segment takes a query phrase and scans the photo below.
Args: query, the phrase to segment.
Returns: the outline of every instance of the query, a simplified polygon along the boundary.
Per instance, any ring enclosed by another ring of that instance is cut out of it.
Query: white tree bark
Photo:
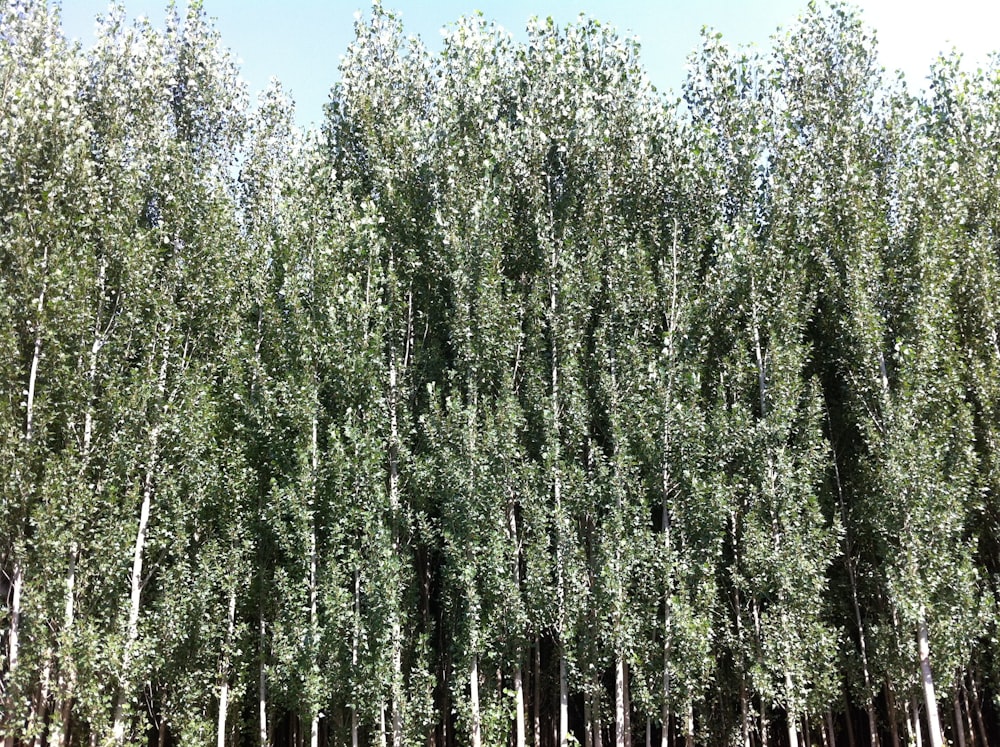
[[[29,376],[26,397],[26,414],[25,441],[31,443],[34,433],[34,418],[35,414],[34,401],[43,340],[42,339],[44,305],[47,287],[46,275],[47,271],[48,249],[46,245],[43,256],[41,270],[43,274],[42,286],[37,299],[36,306],[37,315],[36,320],[32,359],[29,370]]]
[[[472,713],[471,740],[472,747],[481,747],[481,721],[479,691],[478,655],[473,654],[471,659],[469,675],[470,691],[470,704]]]
[[[625,667],[623,657],[619,654],[617,657],[615,669],[615,717],[616,747],[625,747],[626,743],[625,712]]]
[[[559,728],[558,737],[560,747],[566,747],[569,743],[568,712],[568,689],[567,666],[566,660],[564,654],[560,651],[559,671],[560,691],[559,718]]]
[[[515,747],[526,747],[526,730],[525,707],[522,676],[522,668],[519,662],[514,669],[515,714],[515,737],[516,735]]]
[[[397,516],[401,505],[399,482],[398,458],[399,450],[398,407],[398,389],[395,351],[390,355],[389,388],[390,441],[389,448],[389,498],[393,524],[392,529],[394,551],[398,552],[398,538]],[[402,634],[399,613],[397,609],[398,595],[394,585],[391,617],[390,622],[393,674],[392,687],[392,747],[403,747],[402,680]]]
[[[35,305],[36,313],[32,359],[30,363],[26,394],[25,435],[24,441],[29,450],[34,436],[35,412],[35,395],[43,341],[42,337],[45,300],[47,289],[48,244],[44,246],[41,265],[42,283]],[[17,671],[20,655],[20,630],[24,574],[23,560],[15,547],[12,561],[11,588],[10,627],[8,633],[7,683],[13,682]],[[5,747],[13,747],[14,741],[13,736],[6,736],[4,742]]]
[[[540,747],[541,743],[541,725],[540,712],[541,690],[540,680],[541,668],[540,641],[537,635],[534,641],[534,653],[533,658],[534,662],[533,691],[534,696],[533,701],[533,743],[534,747]]]
[[[793,683],[790,671],[786,670],[785,675],[786,696],[788,700],[787,715],[787,726],[789,743],[790,747],[798,747],[797,713],[792,703]]]
[[[828,707],[825,712],[825,725],[827,738],[826,739],[826,747],[836,747],[836,739],[833,716],[832,709]]]
[[[923,687],[927,716],[928,730],[931,747],[942,747],[943,741],[932,674],[930,666],[928,632],[925,608],[921,606],[918,627],[918,651],[920,666],[921,680]]]
[[[627,747],[631,747],[632,743],[631,702],[630,677],[630,669],[627,660],[623,661],[624,685],[624,726],[625,740]]]
[[[600,697],[595,695],[592,707],[592,713],[593,733],[592,737],[593,741],[593,747],[603,747],[603,728],[602,715],[600,705]]]
[[[97,305],[93,327],[93,335],[87,359],[87,392],[83,417],[83,432],[81,448],[79,474],[83,484],[89,467],[93,438],[95,388],[99,354],[104,345],[111,321],[104,323],[104,315],[107,263],[103,257],[99,263],[96,283]],[[69,747],[71,737],[69,723],[71,718],[73,695],[76,684],[76,669],[72,654],[60,656],[59,679],[59,696],[63,700],[59,709],[60,716],[51,726],[48,742],[59,747]],[[79,545],[75,537],[71,541],[68,551],[64,606],[64,619],[61,648],[71,644],[74,623],[76,569],[80,551]]]
[[[318,593],[317,582],[317,570],[318,566],[315,516],[311,516],[310,529],[309,570],[308,588],[310,604],[310,644],[315,647],[315,639],[318,629],[317,597]],[[314,402],[314,408],[311,425],[310,462],[310,483],[313,501],[312,512],[315,512],[318,499],[317,490],[319,460],[318,445],[318,402]],[[312,711],[310,729],[310,747],[318,747],[319,723],[319,712],[315,704],[310,704]]]
[[[550,402],[554,452],[552,472],[555,521],[555,547],[557,612],[560,653],[559,666],[559,718],[557,738],[560,747],[568,745],[568,687],[565,656],[563,651],[565,627],[564,571],[562,563],[562,535],[560,455],[560,428],[559,377],[558,328],[558,297],[557,288],[558,254],[556,242],[552,239],[550,252],[549,305],[552,353],[550,374],[551,378]],[[554,221],[550,213],[550,227]]]
[[[7,683],[11,682],[18,665],[21,606],[21,598],[23,589],[24,573],[20,557],[15,553],[13,561],[11,577],[11,588],[10,627],[8,633],[8,675]],[[14,747],[14,737],[8,735],[4,741],[4,747]]]
[[[981,745],[988,745],[989,741],[987,737],[987,733],[980,704],[980,697],[975,675],[975,671],[970,671],[968,679],[969,683],[969,689],[966,693],[966,704],[968,709],[971,710],[975,718],[976,727]],[[965,691],[965,685],[963,681],[963,691]]]
[[[855,622],[858,631],[862,668],[863,679],[865,684],[866,702],[866,709],[869,727],[870,747],[879,747],[878,725],[876,716],[873,689],[868,656],[866,633],[858,597],[856,574],[849,531],[844,532],[844,549],[850,585]],[[833,463],[841,519],[845,528],[848,526],[847,519],[847,513],[840,480],[839,470],[836,458],[834,458]],[[888,387],[886,378],[883,386]]]
[[[670,599],[673,591],[670,501],[673,495],[669,465],[670,437],[669,409],[672,398],[672,367],[674,359],[674,341],[677,333],[679,308],[678,301],[678,253],[679,221],[675,218],[673,222],[673,237],[671,249],[671,296],[666,346],[669,370],[666,394],[662,440],[663,453],[661,475],[662,505],[662,517],[664,556],[668,565],[664,588],[664,642],[663,651],[664,659],[662,677],[663,700],[661,708],[661,747],[669,747],[670,698],[671,692],[670,664],[672,629]]]
[[[60,686],[62,701],[59,718],[53,725],[48,742],[56,747],[69,747],[70,739],[70,723],[72,708],[72,699],[76,681],[76,669],[71,657],[63,656],[60,666]],[[71,632],[74,624],[76,565],[79,553],[79,544],[74,540],[70,543],[66,582],[66,594],[64,602],[64,647],[71,639]]]
[[[955,731],[957,747],[966,747],[966,741],[965,730],[963,722],[963,716],[959,693],[959,689],[956,684],[953,693],[953,704]]]
[[[358,660],[358,643],[360,636],[360,572],[355,568],[354,575],[354,628],[352,638],[352,668],[357,672]],[[351,741],[352,747],[359,747],[359,734],[358,711],[356,702],[351,704]]]
[[[230,649],[234,632],[235,620],[236,592],[235,585],[230,591],[227,619],[227,628],[220,671],[220,686],[219,707],[217,723],[217,747],[225,747],[227,718],[229,703],[229,683]]]
[[[107,330],[102,330],[102,314],[106,273],[106,262],[102,260],[99,266],[97,286],[99,296],[97,316],[94,324],[93,337],[88,356],[88,391],[84,414],[84,422],[80,464],[80,476],[83,483],[89,466],[93,437],[94,403],[98,356],[104,344]],[[71,716],[73,695],[76,683],[76,667],[71,655],[62,657],[60,664],[60,688],[62,700],[59,719],[53,726],[49,741],[58,747],[69,747],[71,736],[69,726]],[[70,543],[66,581],[66,594],[64,604],[64,627],[63,632],[64,646],[71,642],[74,623],[76,567],[80,550],[78,542],[74,538]]]
[[[898,724],[898,710],[891,681],[886,677],[885,684],[885,696],[887,712],[887,718],[890,730],[890,737],[893,747],[900,747],[900,742]],[[848,729],[849,736],[853,734],[852,730]],[[845,693],[845,703],[849,704]],[[850,740],[853,742],[853,735]]]
[[[670,609],[670,600],[672,584],[670,576],[673,572],[668,569],[664,590],[664,612],[663,625],[664,629],[662,687],[661,722],[662,726],[661,737],[661,747],[669,747],[670,698],[671,685],[670,666],[672,623]],[[666,450],[668,442],[667,426],[664,426],[664,461],[662,473],[663,487],[663,499],[662,518],[664,537],[664,552],[668,563],[672,563],[670,559],[671,549],[671,538],[670,515],[668,505],[668,501],[670,493],[669,474],[666,463]]]
[[[743,747],[751,747],[750,734],[750,719],[748,697],[745,675],[741,675],[740,690],[740,707],[741,729],[741,739]]]
[[[125,744],[125,721],[124,706],[131,685],[129,672],[138,635],[138,621],[140,612],[144,555],[155,482],[155,473],[160,455],[158,449],[161,424],[157,422],[150,431],[149,444],[149,456],[143,481],[140,515],[133,552],[133,562],[130,580],[130,602],[125,645],[122,657],[118,691],[115,700],[112,731],[113,742],[118,745]],[[164,350],[158,378],[157,392],[161,403],[165,394],[168,362],[168,355]]]
[[[519,650],[513,673],[515,700],[515,747],[526,747],[526,719],[522,672],[522,656]],[[512,489],[510,493],[508,504],[508,524],[509,538],[514,549],[512,565],[513,578],[515,583],[515,588],[520,592],[521,585],[520,570],[520,546],[517,528],[516,505]]]
[[[766,702],[763,698],[760,698],[760,735],[762,747],[768,747],[770,737],[769,732],[770,728],[769,709]]]
[[[386,728],[385,709],[386,707],[384,702],[380,704],[379,715],[379,743],[380,747],[387,747],[387,735]]]
[[[151,439],[153,445],[150,461],[144,480],[139,521],[133,553],[133,564],[130,582],[130,603],[125,645],[121,668],[121,679],[114,709],[113,728],[113,739],[116,744],[123,745],[125,740],[124,704],[131,683],[128,670],[132,662],[133,651],[138,635],[138,622],[141,600],[142,578],[144,556],[153,492],[153,474],[156,458],[156,443],[158,436],[158,429],[154,427]]]
[[[919,718],[919,708],[917,702],[917,696],[913,694],[910,700],[910,716],[907,720],[910,733],[910,744],[914,744],[918,747],[923,747],[922,731],[920,727]]]
[[[266,630],[262,613],[259,628],[260,654],[258,689],[258,731],[259,747],[265,747],[269,744],[268,735],[266,669],[264,656],[266,637]]]

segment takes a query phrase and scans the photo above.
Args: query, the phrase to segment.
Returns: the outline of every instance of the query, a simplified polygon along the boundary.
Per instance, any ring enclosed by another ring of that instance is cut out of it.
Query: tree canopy
[[[878,68],[874,36],[851,6],[810,4],[766,54],[735,48],[707,29],[677,101],[654,90],[638,63],[638,45],[592,17],[564,26],[534,18],[522,42],[477,14],[446,28],[441,52],[431,52],[377,1],[359,21],[317,131],[298,130],[289,96],[277,81],[251,104],[236,64],[199,4],[170,9],[163,29],[111,8],[89,50],[63,38],[57,4],[12,0],[0,7],[0,738],[14,745],[492,745],[811,745],[995,745],[1000,723],[1000,68],[965,72],[957,55],[939,58],[919,93]]]

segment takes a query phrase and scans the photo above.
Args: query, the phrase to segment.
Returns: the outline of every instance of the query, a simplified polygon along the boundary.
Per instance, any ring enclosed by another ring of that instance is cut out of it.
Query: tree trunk
[[[12,682],[18,666],[21,611],[21,600],[24,578],[23,566],[20,558],[15,551],[11,576],[10,624],[8,634],[8,660],[7,687],[10,688]],[[12,706],[8,712],[8,728],[14,722],[16,710]],[[4,739],[4,747],[14,747],[14,737],[9,735]]]
[[[359,654],[358,649],[360,634],[361,597],[360,592],[360,570],[354,569],[354,628],[352,638],[352,670],[357,671]],[[359,747],[359,730],[357,705],[354,701],[351,707],[351,741],[352,747]],[[352,700],[356,701],[356,693],[352,693]]]
[[[760,710],[760,729],[761,747],[768,747],[769,743],[769,725],[768,707],[762,696],[759,698]]]
[[[402,637],[401,626],[398,617],[398,612],[394,611],[391,629],[392,633],[393,659],[392,714],[393,747],[403,747],[403,710]]]
[[[989,743],[979,699],[978,688],[976,682],[974,671],[970,671],[968,676],[970,692],[969,691],[967,700],[970,704],[975,719],[977,731],[983,747],[987,747]]]
[[[36,304],[35,334],[26,392],[25,411],[25,445],[29,455],[34,433],[35,413],[34,403],[42,345],[43,316],[47,289],[47,276],[48,244],[44,245],[41,266],[42,282]],[[8,689],[14,681],[19,661],[20,631],[24,574],[23,560],[19,555],[16,545],[13,549],[11,582],[12,594],[9,612],[10,618],[10,626],[8,632],[8,651],[6,681]],[[16,711],[12,702],[8,702],[8,723],[14,719]],[[14,747],[14,737],[6,736],[4,742],[5,747]]]
[[[630,685],[630,673],[628,663],[624,659],[622,663],[624,678],[624,725],[625,743],[627,747],[631,747],[632,743],[631,708]]]
[[[71,644],[71,632],[74,622],[74,611],[76,567],[79,551],[79,546],[75,540],[70,543],[66,581],[66,592],[64,610],[63,648],[60,664],[60,692],[62,700],[59,717],[50,733],[49,742],[53,747],[70,747],[70,722],[76,678],[76,670],[72,655],[66,655],[65,648]],[[85,423],[84,453],[86,453],[89,440],[87,423]]]
[[[315,514],[311,518],[309,554],[309,573],[310,627],[310,644],[314,654],[317,648],[318,632],[319,627],[317,601],[318,591],[318,561],[317,536]],[[314,375],[314,391],[315,399],[311,425],[310,462],[310,484],[312,496],[312,512],[315,512],[319,502],[318,489],[318,463],[319,459],[318,442],[318,384]],[[317,703],[309,703],[311,719],[310,728],[310,747],[318,747],[319,731],[319,709]]]
[[[54,747],[70,747],[70,723],[76,680],[76,668],[72,651],[67,655],[61,650],[72,646],[72,631],[75,621],[75,591],[76,567],[80,551],[78,542],[73,538],[69,548],[65,587],[63,639],[61,647],[59,685],[61,701],[60,716],[56,723],[49,740]],[[97,357],[103,343],[98,321],[91,347],[88,366],[88,380],[90,389],[84,415],[84,428],[80,464],[81,483],[85,479],[89,464],[93,432],[93,389],[97,371]],[[101,263],[99,286],[103,293],[105,264]]]
[[[740,688],[740,708],[741,730],[741,738],[743,747],[751,747],[750,738],[750,724],[748,696],[745,679],[745,675],[741,675]],[[664,740],[664,747],[666,747],[666,743]]]
[[[762,747],[768,747],[769,739],[769,721],[767,703],[762,695],[758,695],[759,705],[760,705],[761,743]],[[753,615],[755,636],[758,643],[762,640],[761,629],[759,604],[757,598],[753,596],[752,601],[752,611]],[[735,516],[732,520],[733,528],[734,541],[735,543],[736,526]]]
[[[929,736],[931,747],[942,747],[943,741],[929,657],[929,645],[925,611],[922,605],[918,625],[918,651],[921,676],[927,713],[927,720]]]
[[[866,697],[866,704],[870,741],[870,747],[879,747],[879,742],[877,720],[875,710],[873,689],[867,650],[866,635],[857,590],[856,576],[849,538],[845,531],[845,549],[855,622],[859,636],[859,644]],[[842,495],[840,495],[840,503],[842,519],[846,527],[847,516]],[[835,465],[838,494],[840,494],[840,484],[839,471]]]
[[[37,312],[32,360],[29,369],[29,375],[26,393],[25,441],[28,445],[32,441],[34,433],[34,402],[42,345],[43,316],[47,282],[46,275],[47,271],[48,249],[47,244],[43,254],[42,265],[43,281],[36,305]]]
[[[797,718],[794,707],[792,703],[792,693],[793,685],[791,673],[786,670],[785,675],[785,683],[788,702],[786,714],[787,720],[788,737],[790,747],[798,747]]]
[[[93,337],[88,354],[87,371],[87,397],[84,409],[82,442],[79,473],[81,484],[85,482],[89,468],[93,437],[93,428],[98,357],[104,345],[106,332],[102,327],[106,285],[107,261],[102,257],[98,267],[97,288],[98,299],[93,330]],[[72,652],[68,656],[60,655],[59,689],[62,700],[59,717],[49,740],[53,747],[70,747],[70,724],[76,680],[76,666]],[[70,543],[66,581],[66,594],[64,606],[64,623],[62,648],[72,645],[72,632],[75,621],[75,591],[76,569],[80,551],[78,541],[74,538]]]
[[[693,701],[689,698],[686,704],[685,719],[685,747],[694,747],[694,716]]]
[[[603,724],[601,706],[601,699],[599,694],[595,699],[592,705],[593,731],[593,747],[603,747]]]
[[[844,703],[845,725],[845,730],[847,735],[849,747],[856,747],[853,725],[853,720],[851,712],[851,704],[848,691],[846,689],[843,691]]]
[[[565,655],[560,647],[559,670],[559,724],[558,739],[560,747],[565,747],[569,744],[568,711],[568,679]]]
[[[855,623],[859,637],[859,645],[866,696],[866,707],[869,729],[870,747],[879,747],[879,737],[875,705],[875,697],[868,656],[866,633],[858,597],[856,571],[853,557],[851,540],[849,532],[845,530],[844,539],[844,550],[848,572]],[[833,463],[839,505],[842,523],[845,528],[849,526],[847,512],[843,495],[837,459],[835,455]],[[884,396],[888,396],[888,381],[885,370],[884,359],[880,352],[879,357]]]
[[[227,621],[227,629],[220,672],[220,688],[219,707],[217,727],[217,747],[225,747],[227,714],[229,703],[229,686],[230,650],[234,633],[235,622],[236,590],[235,585],[230,592]]]
[[[397,370],[396,349],[392,348],[389,355],[389,403],[390,435],[388,447],[389,479],[389,497],[393,548],[396,555],[400,555],[399,516],[401,508],[401,501],[399,479],[399,454],[400,446],[398,409],[399,405],[398,375]],[[392,596],[390,618],[393,675],[391,687],[392,703],[392,747],[403,747],[402,634],[400,618],[398,583],[394,583],[391,592]],[[409,299],[412,316],[412,292]]]
[[[386,707],[384,702],[380,704],[379,715],[379,743],[380,747],[387,747],[387,735],[386,728],[385,709]]]
[[[516,736],[515,747],[526,747],[526,732],[524,695],[522,677],[522,669],[520,660],[514,669],[515,717],[515,732]]]
[[[557,738],[559,747],[565,747],[568,739],[568,686],[564,648],[565,619],[565,596],[562,548],[563,540],[561,502],[561,476],[559,463],[561,458],[560,437],[561,421],[559,369],[560,363],[559,347],[560,335],[558,320],[558,293],[559,259],[556,240],[551,240],[549,275],[549,306],[548,315],[551,351],[550,376],[551,381],[550,402],[551,411],[552,471],[555,530],[555,565],[557,608],[557,625],[559,652],[559,716]],[[550,210],[550,228],[555,224]]]
[[[672,626],[670,603],[673,589],[672,546],[670,504],[673,492],[669,466],[670,440],[671,433],[668,413],[672,396],[672,371],[668,376],[665,398],[662,440],[661,489],[663,502],[661,520],[662,525],[664,558],[667,565],[663,594],[664,609],[663,626],[664,635],[663,652],[661,723],[661,747],[668,747],[670,711],[670,692],[671,688],[670,665]],[[671,301],[666,345],[668,361],[673,362],[673,347],[677,324],[678,222],[675,218],[673,228]]]
[[[536,635],[534,643],[534,661],[533,684],[533,731],[534,747],[541,747],[541,720],[540,716],[541,694],[541,683],[540,685],[541,671],[540,640]]]
[[[515,747],[526,747],[525,704],[522,677],[522,652],[519,644],[517,659],[513,673],[515,701]],[[513,546],[512,574],[518,595],[521,589],[520,566],[520,546],[517,525],[516,502],[512,489],[508,489],[508,526],[509,538]]]
[[[616,747],[625,747],[626,743],[625,710],[625,666],[623,657],[619,654],[617,658],[615,670],[616,675],[615,682],[615,721]]]
[[[957,747],[966,747],[966,739],[963,721],[963,715],[960,701],[959,688],[956,683],[953,692],[954,727],[957,745]]]
[[[133,552],[133,565],[131,575],[130,604],[125,646],[123,653],[119,687],[114,707],[113,728],[113,739],[116,744],[123,745],[125,741],[124,707],[130,685],[129,668],[132,662],[133,649],[138,636],[138,620],[140,608],[144,554],[153,494],[153,470],[156,460],[156,442],[158,438],[158,428],[154,427],[151,438],[152,445],[150,462],[144,480],[139,522]]]
[[[753,331],[755,355],[758,372],[758,380],[760,411],[760,418],[764,419],[767,413],[767,368],[766,355],[763,351],[761,343],[757,313],[757,307],[753,280],[751,277],[751,296],[753,300]]]
[[[901,747],[898,724],[898,709],[892,685],[887,679],[885,683],[886,697],[887,717],[890,729],[890,734],[893,747]]]
[[[920,727],[918,702],[915,694],[911,696],[910,705],[911,714],[908,722],[911,726],[911,744],[915,744],[918,747],[922,747],[923,743],[922,731]]]
[[[471,743],[472,747],[481,747],[481,720],[479,694],[479,684],[478,655],[473,654],[470,666],[469,676],[470,690],[470,703],[472,720],[471,727]]]
[[[115,744],[123,745],[125,741],[124,707],[131,687],[129,669],[132,663],[133,650],[138,636],[138,622],[140,609],[145,547],[155,483],[155,474],[159,458],[159,439],[161,424],[156,422],[150,430],[149,458],[143,481],[140,515],[133,552],[133,562],[130,580],[130,608],[117,695],[114,703],[112,736]],[[161,406],[165,406],[164,400],[169,356],[164,350],[158,377],[157,393]]]
[[[46,722],[48,718],[48,704],[50,692],[52,665],[54,654],[51,648],[47,647],[43,658],[44,662],[40,680],[35,696],[32,701],[28,722],[29,728],[34,734],[31,741],[31,747],[37,747],[41,739],[45,739],[46,727]]]
[[[260,652],[258,690],[258,737],[260,747],[266,747],[269,743],[269,737],[267,713],[265,650],[266,640],[266,631],[263,616],[262,608],[259,627],[259,642]]]
[[[669,706],[665,700],[661,707],[661,738],[660,743],[661,747],[669,747],[669,731],[670,717]]]

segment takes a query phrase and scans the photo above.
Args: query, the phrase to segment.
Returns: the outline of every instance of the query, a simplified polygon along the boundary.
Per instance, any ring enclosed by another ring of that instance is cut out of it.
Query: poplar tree
[[[477,15],[446,29],[442,53],[431,54],[378,2],[358,24],[318,134],[296,129],[292,100],[274,83],[250,116],[237,67],[197,2],[183,14],[171,5],[162,29],[112,8],[87,51],[64,41],[56,7],[30,0],[0,8],[0,636],[0,735],[6,747],[42,744],[343,744],[602,745],[645,742],[762,745],[800,741],[986,745],[995,722],[998,561],[997,441],[996,70],[964,71],[956,54],[936,61],[924,92],[884,75],[862,16],[844,4],[811,5],[763,57],[706,33],[678,102],[656,93],[643,77],[636,44],[594,20],[531,20],[523,43]]]
[[[415,686],[428,663],[418,655],[404,661],[415,650],[405,635],[411,571],[406,544],[410,534],[410,508],[406,485],[413,417],[411,392],[421,391],[420,380],[434,369],[434,351],[426,351],[416,325],[436,321],[435,258],[425,252],[431,216],[426,172],[428,93],[430,89],[428,53],[417,40],[403,41],[400,19],[375,4],[370,21],[357,21],[355,38],[342,66],[342,80],[335,90],[328,114],[333,174],[353,198],[356,209],[356,240],[365,242],[375,317],[370,321],[382,347],[379,360],[372,363],[381,367],[381,393],[376,405],[383,419],[373,435],[384,443],[387,505],[379,513],[382,534],[372,572],[380,602],[385,647],[378,653],[389,667],[380,678],[383,688],[379,730],[384,733],[384,715],[388,704],[393,747],[403,744],[406,732],[422,733],[424,715],[416,704],[412,721],[408,722],[407,664]]]
[[[88,303],[92,282],[87,245],[77,239],[76,217],[93,215],[94,175],[88,151],[89,123],[76,93],[83,76],[82,55],[62,38],[57,13],[40,2],[6,7],[0,12],[0,60],[3,109],[2,178],[0,182],[0,258],[3,295],[2,303],[4,402],[0,415],[3,523],[2,566],[7,592],[3,678],[4,742],[41,737],[51,696],[62,685],[72,665],[63,648],[72,632],[73,561],[64,551],[81,536],[71,517],[76,503],[73,489],[79,485],[87,404],[85,383],[79,380],[79,346],[88,336]],[[47,569],[59,568],[54,578]]]
[[[517,516],[520,487],[516,479],[520,460],[516,382],[521,364],[519,319],[524,314],[510,278],[513,262],[504,253],[515,239],[509,227],[510,207],[500,194],[510,194],[510,121],[499,115],[512,96],[513,45],[507,36],[472,17],[451,28],[439,62],[440,83],[435,95],[438,135],[435,150],[435,231],[446,268],[450,312],[442,321],[447,331],[442,343],[451,362],[444,381],[427,385],[435,434],[424,450],[438,464],[444,596],[452,613],[440,623],[461,632],[452,651],[441,651],[454,673],[451,687],[456,703],[468,703],[465,729],[471,744],[500,743],[511,727],[501,715],[506,706],[489,695],[503,685],[488,678],[487,661],[512,674],[515,731],[522,746],[527,738],[521,662],[523,614],[521,607]],[[497,645],[507,634],[511,639],[507,645]]]

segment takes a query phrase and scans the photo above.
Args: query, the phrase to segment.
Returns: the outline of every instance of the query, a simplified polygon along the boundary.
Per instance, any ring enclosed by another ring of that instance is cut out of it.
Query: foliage
[[[163,30],[110,9],[90,50],[68,44],[47,2],[25,0],[0,7],[0,589],[3,593],[0,732],[10,743],[201,743],[338,744],[511,744],[518,713],[546,746],[568,718],[567,743],[648,723],[664,743],[769,744],[784,723],[789,738],[840,740],[859,726],[851,707],[867,709],[873,744],[894,735],[917,701],[919,633],[929,629],[930,659],[949,738],[980,719],[993,729],[1000,583],[997,131],[1000,124],[997,70],[966,73],[955,56],[937,61],[923,93],[883,78],[872,33],[848,5],[810,6],[767,55],[732,48],[707,29],[679,101],[669,102],[644,79],[637,45],[594,19],[530,21],[523,43],[477,15],[447,27],[439,54],[406,35],[400,18],[377,3],[358,23],[318,133],[295,129],[292,102],[277,82],[250,107],[233,61],[197,2],[183,13],[171,5]]]

